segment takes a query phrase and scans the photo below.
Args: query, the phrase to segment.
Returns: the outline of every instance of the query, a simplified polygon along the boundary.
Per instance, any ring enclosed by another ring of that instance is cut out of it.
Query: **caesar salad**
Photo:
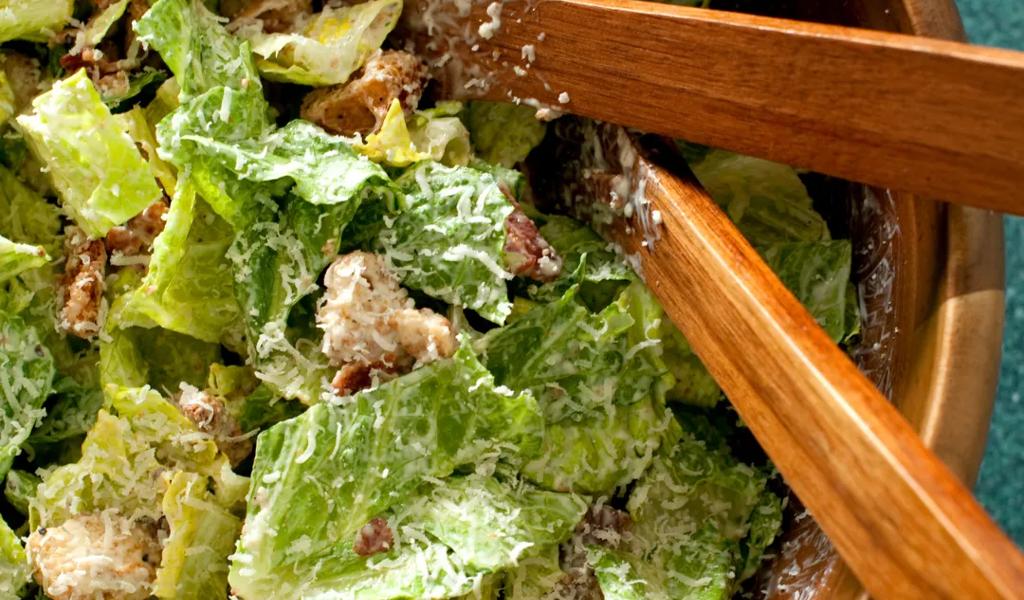
[[[525,106],[437,99],[422,60],[388,39],[401,14],[402,0],[0,0],[0,594],[0,598],[104,599],[423,598],[541,599],[730,598],[754,576],[782,527],[785,487],[764,455],[741,450],[744,428],[708,372],[625,259],[582,222],[537,210],[522,164],[550,127]],[[698,179],[838,344],[858,333],[849,241],[834,239],[797,172],[783,165],[679,143]]]

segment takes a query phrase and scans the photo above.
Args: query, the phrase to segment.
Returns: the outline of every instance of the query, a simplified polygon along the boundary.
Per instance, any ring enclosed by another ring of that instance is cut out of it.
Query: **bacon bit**
[[[134,217],[124,225],[111,228],[108,232],[105,240],[107,249],[112,253],[127,256],[136,256],[150,253],[155,239],[163,230],[166,224],[166,214],[170,207],[165,200],[161,199],[149,206],[138,215]]]
[[[373,519],[359,530],[352,549],[359,555],[365,557],[388,551],[394,543],[393,534],[385,519],[378,517]]]
[[[302,118],[317,124],[330,132],[343,135],[368,134],[378,130],[394,100],[398,99],[406,113],[410,114],[417,106],[427,79],[427,69],[418,57],[410,53],[401,51],[384,51],[377,54],[368,61],[356,78],[344,84],[318,89],[308,94],[303,101],[300,113]]]
[[[59,319],[61,328],[71,334],[84,339],[91,339],[99,330],[100,326],[99,322],[107,257],[106,248],[101,240],[92,240],[79,228],[74,226],[66,228],[64,250],[66,258],[65,273],[61,283],[63,302]]]

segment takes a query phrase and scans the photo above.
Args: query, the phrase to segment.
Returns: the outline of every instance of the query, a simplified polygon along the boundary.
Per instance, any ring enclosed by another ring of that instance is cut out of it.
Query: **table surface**
[[[984,506],[1019,545],[1024,546],[1024,439],[1024,321],[1024,240],[1024,218],[1008,218],[1004,220],[1006,240],[1006,320],[999,388],[989,440],[976,489],[976,493]],[[1024,0],[957,0],[970,40],[975,43],[1024,50]]]

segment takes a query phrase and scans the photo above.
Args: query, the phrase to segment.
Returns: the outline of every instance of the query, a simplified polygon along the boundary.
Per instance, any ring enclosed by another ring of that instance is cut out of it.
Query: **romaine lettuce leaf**
[[[201,0],[158,0],[134,26],[141,40],[156,50],[175,76],[183,102],[220,86],[261,95],[261,83],[247,42],[230,34],[224,29],[221,19],[207,8]],[[234,117],[247,117],[242,112]]]
[[[446,477],[460,465],[473,465],[487,456],[492,461],[503,455],[512,458],[535,451],[542,423],[533,397],[494,387],[492,377],[464,344],[453,358],[431,363],[402,377],[351,397],[338,406],[320,402],[298,417],[275,425],[258,438],[246,521],[228,581],[241,597],[256,598],[274,594],[295,597],[333,589],[349,578],[356,532],[373,518],[409,499],[425,479]]]
[[[634,525],[626,546],[617,551],[596,547],[588,548],[588,557],[607,598],[638,598],[725,599],[731,597],[741,581],[751,574],[781,525],[781,502],[766,489],[767,477],[761,470],[736,461],[726,446],[701,439],[674,422],[663,447],[649,469],[637,482],[627,504]]]
[[[194,473],[177,472],[171,481],[162,501],[162,510],[171,532],[165,542],[160,565],[154,585],[153,595],[159,598],[219,598],[227,595],[228,557],[233,550],[241,527],[241,520],[219,504],[207,488],[207,478]]]
[[[124,14],[130,0],[116,0],[100,10],[91,17],[82,31],[82,37],[76,45],[81,44],[95,46],[99,45],[106,36],[108,32]]]
[[[29,513],[29,506],[36,493],[36,489],[41,481],[38,477],[28,472],[14,469],[7,473],[6,480],[4,486],[4,496],[8,503],[21,515],[27,517]]]
[[[0,312],[0,473],[0,480],[7,473],[15,456],[20,453],[20,447],[44,415],[43,405],[52,388],[55,371],[52,357],[49,351],[41,342],[37,331],[18,316]]]
[[[30,566],[25,552],[18,537],[4,521],[0,518],[0,600],[17,600],[21,597],[21,593],[30,576]]]
[[[106,107],[84,70],[79,71],[32,100],[33,112],[16,117],[16,123],[38,159],[45,164],[65,210],[93,238],[103,237],[111,227],[122,224],[161,197],[161,192],[133,141]]]
[[[60,211],[56,206],[49,203],[36,192],[26,186],[7,169],[0,167],[0,234],[15,242],[42,246],[48,254],[55,256],[59,254],[61,249],[60,238]]]
[[[45,471],[31,510],[32,527],[62,522],[71,516],[115,508],[131,520],[142,518],[157,520],[163,515],[162,492],[178,470],[206,475],[214,483],[214,493],[220,506],[230,507],[238,501],[246,486],[245,480],[232,474],[226,457],[219,453],[214,441],[198,434],[198,430],[178,409],[151,388],[119,388],[113,386],[106,392],[110,407],[101,411],[83,443],[81,458],[76,462]]]
[[[466,109],[464,118],[471,135],[473,146],[480,158],[489,163],[510,167],[525,159],[529,152],[540,143],[546,133],[546,124],[534,118],[536,110],[528,106],[505,103],[485,102],[470,102]]]
[[[423,160],[433,160],[449,166],[464,165],[468,164],[471,154],[468,132],[460,119],[448,113],[451,107],[444,106],[426,111],[419,111],[407,120],[400,101],[395,98],[378,131],[367,136],[365,143],[353,146],[360,152],[376,162],[381,162],[393,167],[404,167]],[[446,103],[460,106],[460,103]]]
[[[388,34],[397,24],[402,8],[402,0],[370,0],[365,2],[336,8],[328,6],[305,22],[303,31],[288,33],[263,33],[261,24],[241,28],[238,33],[250,40],[260,73],[269,80],[314,86],[323,86],[344,83],[381,45]]]
[[[0,43],[16,39],[44,42],[60,30],[71,19],[74,8],[74,0],[0,0]]]
[[[518,390],[530,390],[537,398],[549,424],[570,420],[580,420],[601,411],[609,412],[613,406],[627,406],[648,398],[662,399],[670,382],[665,378],[666,370],[660,356],[658,324],[662,318],[661,308],[638,281],[625,290],[617,301],[595,315],[577,301],[577,287],[573,287],[561,298],[548,304],[539,305],[507,326],[490,331],[477,344],[484,357],[484,361],[499,383]]]
[[[487,476],[469,475],[427,485],[388,517],[388,523],[399,523],[397,539],[405,541],[391,551],[364,559],[352,555],[331,591],[344,597],[383,600],[394,598],[488,598],[487,593],[497,593],[493,575],[515,566],[523,555],[538,545],[554,546],[569,537],[586,508],[585,502],[577,496],[537,490],[526,486],[509,484]]]
[[[467,167],[449,167],[425,161],[406,172],[396,183],[405,194],[406,207],[389,226],[381,230],[378,242],[391,268],[405,285],[459,306],[472,309],[490,321],[501,324],[511,311],[506,282],[513,277],[504,267],[503,249],[506,241],[504,222],[513,209],[493,176]]]
[[[559,549],[558,545],[531,547],[520,558],[516,567],[508,571],[504,579],[503,586],[504,599],[513,600],[535,600],[540,599],[555,600],[550,594],[555,591],[560,581],[566,576],[560,564]]]
[[[825,220],[813,209],[812,200],[794,168],[784,165],[720,150],[711,150],[701,160],[692,162],[690,166],[703,186],[754,246],[786,241],[819,241],[831,239]]]
[[[152,322],[164,328],[210,342],[241,339],[241,317],[233,286],[232,266],[225,256],[234,239],[234,233],[229,225],[221,219],[198,197],[189,183],[179,187],[179,192],[172,202],[164,231],[155,240],[147,273],[139,287],[128,295],[120,314],[123,324]]]
[[[99,345],[99,371],[101,388],[106,389],[111,385],[122,387],[139,387],[150,385],[161,391],[177,391],[182,382],[202,388],[207,380],[209,366],[221,360],[220,346],[163,328],[126,327],[122,329],[118,313],[119,300],[112,309],[105,335]]]
[[[814,317],[834,341],[838,342],[845,338],[848,332],[857,327],[857,320],[847,324],[847,300],[852,259],[852,246],[848,240],[777,243],[759,247],[759,250],[765,261]]]
[[[7,281],[25,271],[43,266],[51,260],[45,249],[41,246],[27,244],[15,243],[0,234],[0,283]]]
[[[82,436],[91,428],[103,403],[103,395],[99,385],[98,369],[93,368],[87,380],[82,382],[70,376],[62,374],[55,379],[52,399],[44,407],[47,413],[40,424],[33,430],[25,445],[36,449]],[[67,367],[57,362],[58,372],[68,371]],[[96,361],[98,357],[91,352],[87,360]]]
[[[16,104],[17,99],[6,74],[1,68],[0,70],[0,126],[5,125],[17,111]]]

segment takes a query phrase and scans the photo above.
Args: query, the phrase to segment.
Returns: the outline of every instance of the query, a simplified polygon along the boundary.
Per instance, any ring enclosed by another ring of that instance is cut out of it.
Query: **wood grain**
[[[1024,54],[895,34],[627,0],[506,0],[501,3],[500,24],[490,38],[480,35],[480,24],[493,22],[486,0],[463,3],[414,0],[407,2],[404,28],[421,53],[435,57],[433,63],[449,97],[527,102],[778,161],[849,179],[1005,212],[1024,213],[1024,101]],[[460,4],[472,7],[467,15],[456,14]]]
[[[538,182],[542,196],[571,209],[622,248],[706,365],[789,484],[796,491],[870,593],[877,598],[1024,598],[1024,558],[945,465],[927,450],[908,424],[826,335],[695,181],[674,176],[687,170],[668,153],[614,127],[580,122],[575,130],[566,123],[558,124],[563,137],[556,152],[543,158],[565,165],[565,173]],[[623,214],[621,199],[608,194],[617,176],[629,181],[634,214],[604,225],[593,215]],[[652,228],[649,215],[658,210],[663,225]]]

